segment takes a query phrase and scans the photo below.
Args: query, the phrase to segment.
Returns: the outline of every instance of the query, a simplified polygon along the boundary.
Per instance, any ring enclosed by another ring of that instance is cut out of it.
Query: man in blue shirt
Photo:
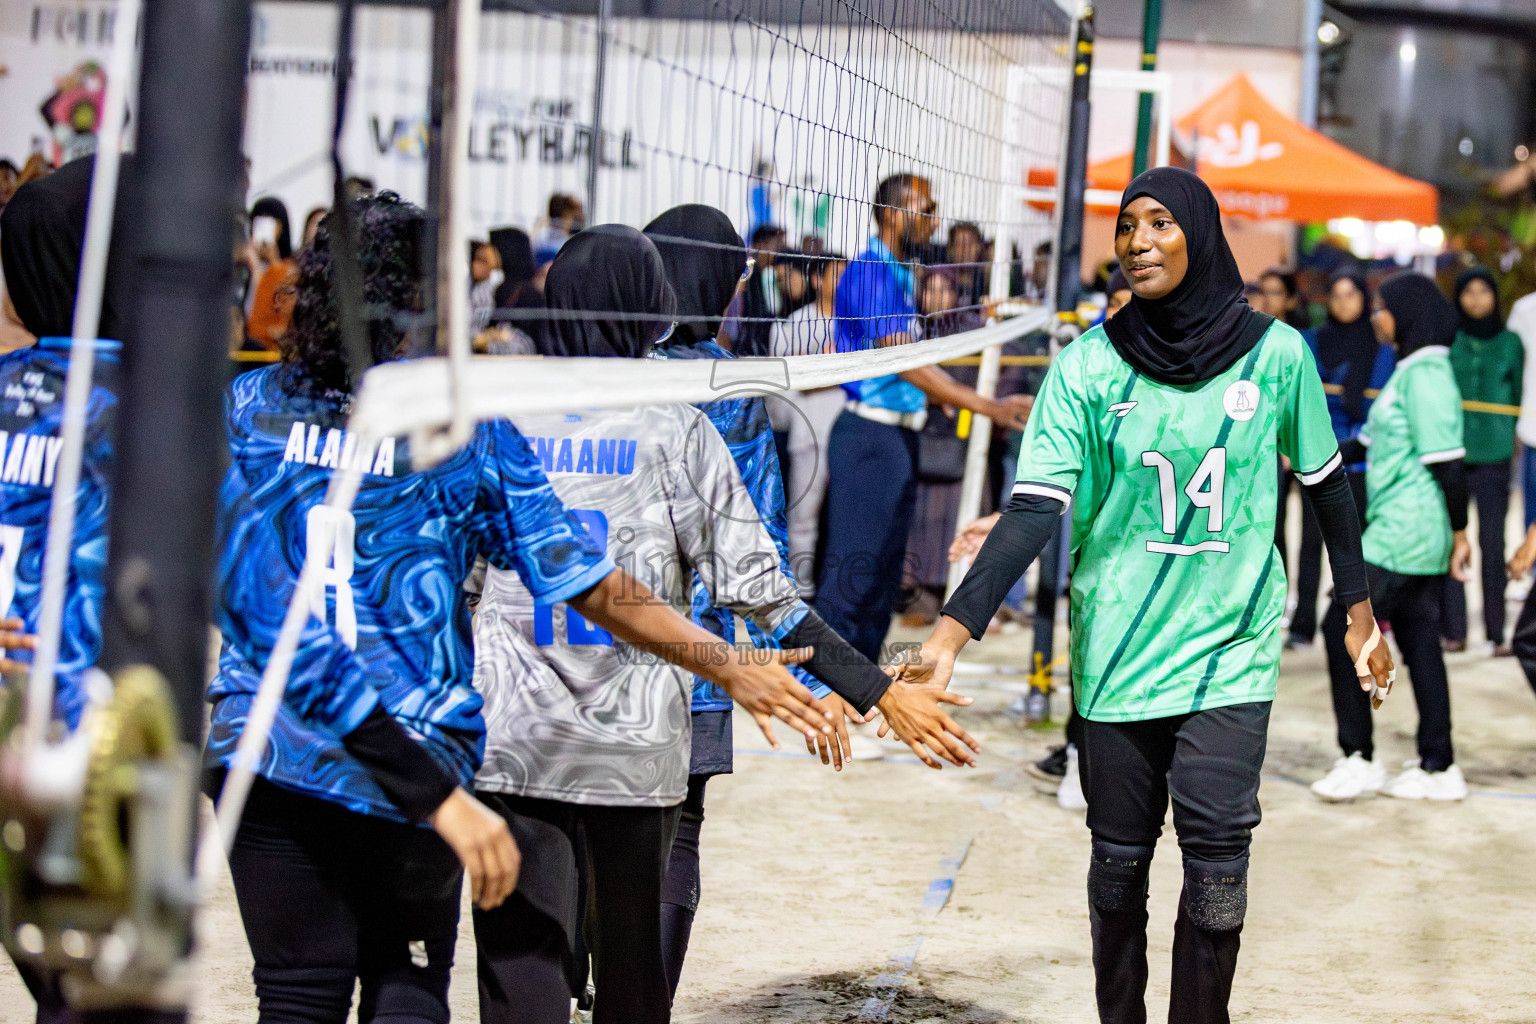
[[[994,401],[953,380],[935,365],[847,383],[848,405],[833,428],[829,441],[824,551],[817,580],[815,607],[828,624],[864,655],[878,662],[899,591],[915,493],[918,434],[925,423],[927,402],[967,408],[996,422],[1022,429],[1032,400],[1025,395]],[[872,202],[876,231],[867,248],[850,262],[839,284],[835,309],[838,351],[858,351],[921,341],[924,327],[915,306],[914,264],[906,262],[933,233],[936,207],[928,180],[909,174],[897,174],[880,182]]]

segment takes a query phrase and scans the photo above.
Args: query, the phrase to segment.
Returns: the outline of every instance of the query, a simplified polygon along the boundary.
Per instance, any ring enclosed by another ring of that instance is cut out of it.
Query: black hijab
[[[613,357],[642,358],[668,330],[676,303],[660,256],[652,242],[643,234],[624,225],[606,224],[587,229],[571,237],[561,248],[547,274],[545,297],[550,311],[594,314],[589,318],[553,318],[537,340],[542,354],[569,357]]]
[[[507,227],[492,230],[489,235],[490,244],[497,250],[501,258],[504,280],[495,295],[496,307],[508,307],[516,303],[523,286],[535,276],[535,268],[531,242],[527,233],[517,228]]]
[[[250,215],[251,219],[263,216],[274,218],[280,227],[276,244],[279,258],[285,260],[291,258],[293,250],[289,216],[286,206],[281,200],[275,197],[268,196],[258,199],[253,205]]]
[[[3,263],[6,291],[24,327],[37,338],[71,336],[94,158],[87,157],[70,162],[51,174],[20,187],[0,215],[0,259]],[[123,255],[126,218],[121,197],[128,195],[133,159],[124,155],[120,176],[117,213],[97,335],[102,338],[121,340],[127,300]]]
[[[654,243],[665,265],[667,277],[676,296],[679,321],[673,340],[679,344],[714,340],[719,332],[722,316],[732,299],[746,263],[747,254],[742,239],[727,216],[716,208],[702,204],[685,204],[670,209],[653,220],[644,230]]]
[[[1441,292],[1433,280],[1422,274],[1402,271],[1380,285],[1379,294],[1385,307],[1392,315],[1395,325],[1395,344],[1399,361],[1428,346],[1450,346],[1459,325],[1456,310]]]
[[[1477,265],[1464,270],[1458,276],[1455,286],[1455,304],[1460,324],[1460,330],[1474,337],[1485,340],[1493,338],[1505,329],[1500,307],[1497,283],[1488,267]],[[1462,309],[1461,300],[1464,290],[1475,279],[1483,280],[1494,294],[1494,307],[1491,315],[1481,318],[1471,318]]]
[[[1352,420],[1363,419],[1364,390],[1368,387],[1380,346],[1370,322],[1370,293],[1364,277],[1356,267],[1344,267],[1334,272],[1329,281],[1330,297],[1333,288],[1339,281],[1349,281],[1359,290],[1363,300],[1361,315],[1350,323],[1343,323],[1334,318],[1331,309],[1324,324],[1317,329],[1316,336],[1318,358],[1325,371],[1331,375],[1345,364],[1342,405]]]
[[[1208,187],[1193,173],[1176,167],[1160,167],[1147,171],[1132,181],[1123,194],[1120,211],[1141,196],[1151,197],[1167,208],[1181,227],[1186,240],[1189,266],[1183,279],[1166,297],[1153,301],[1136,296],[1106,324],[1106,333],[1120,355],[1138,372],[1163,383],[1179,385],[1195,384],[1223,372],[1257,344],[1274,319],[1256,311],[1244,299],[1244,282],[1222,231],[1218,202]]]

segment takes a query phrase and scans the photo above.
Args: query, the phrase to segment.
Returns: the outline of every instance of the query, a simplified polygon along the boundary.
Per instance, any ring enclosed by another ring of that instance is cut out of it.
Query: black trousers
[[[679,810],[679,816],[661,896],[663,959],[670,993],[675,998],[691,935],[691,928],[701,895],[700,840],[705,811],[705,789],[711,774],[690,775],[687,795]]]
[[[1504,595],[1508,579],[1505,564],[1505,532],[1511,485],[1511,465],[1506,461],[1487,465],[1466,465],[1465,470],[1469,493],[1478,511],[1478,534],[1483,595],[1483,616],[1486,639],[1495,644],[1502,644],[1505,638],[1506,614]],[[1446,575],[1442,606],[1442,630],[1445,639],[1465,642],[1468,634],[1465,584]]]
[[[1174,824],[1186,871],[1175,930],[1169,1024],[1225,1024],[1246,906],[1246,873],[1252,831],[1261,819],[1257,797],[1271,705],[1266,702],[1225,707],[1150,721],[1114,723],[1083,721],[1082,773],[1094,850],[1088,879],[1098,1011],[1103,1024],[1144,1024],[1147,975],[1147,882],[1151,859],[1171,798]]]
[[[1440,610],[1446,576],[1405,576],[1367,563],[1373,611],[1378,619],[1389,622],[1406,666],[1420,718],[1416,744],[1424,771],[1442,771],[1454,763],[1448,683],[1441,644]],[[1347,631],[1347,613],[1336,600],[1330,605],[1323,627],[1340,746],[1346,756],[1359,752],[1367,760],[1374,758],[1373,725],[1369,694],[1362,690],[1343,640]]]
[[[293,793],[258,778],[252,789],[229,860],[235,891],[255,964],[253,970],[261,1024],[345,1024],[355,982],[360,980],[359,1022],[447,1024],[447,993],[457,931],[463,870],[450,848],[431,830],[350,812],[330,802]]]
[[[1511,639],[1511,646],[1533,691],[1536,691],[1536,600],[1527,598],[1517,619]]]
[[[916,489],[917,432],[902,427],[871,422],[844,410],[831,431],[828,450],[829,484],[823,511],[822,550],[814,606],[825,621],[863,655],[882,665],[881,651],[900,592]]]
[[[520,837],[526,833],[514,821],[517,815],[560,830],[568,840],[567,852],[584,846],[587,898],[580,938],[591,953],[596,996],[594,1024],[666,1024],[670,1019],[670,998],[662,962],[660,916],[661,891],[679,808],[582,805],[482,791],[479,798],[512,822]],[[576,921],[556,921],[524,889],[536,891],[566,874],[547,849],[525,853],[518,891],[498,909],[474,912],[481,1024],[568,1024],[574,972],[571,963]]]

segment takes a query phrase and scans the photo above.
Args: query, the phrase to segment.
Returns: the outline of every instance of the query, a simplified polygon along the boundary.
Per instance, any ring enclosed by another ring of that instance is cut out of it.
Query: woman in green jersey
[[[918,657],[898,670],[904,678],[946,685],[964,643],[979,638],[1002,598],[1043,546],[1056,518],[1073,498],[1072,671],[1076,708],[1084,720],[1082,772],[1093,844],[1088,883],[1099,1015],[1104,1022],[1145,1023],[1147,893],[1150,862],[1170,800],[1186,873],[1174,939],[1170,1020],[1186,1024],[1224,1022],[1246,907],[1247,864],[1270,708],[1277,682],[1286,582],[1274,542],[1278,455],[1286,455],[1313,502],[1352,623],[1346,638],[1365,689],[1387,683],[1391,660],[1374,629],[1355,512],[1314,361],[1297,331],[1248,307],[1211,190],[1188,171],[1161,167],[1138,177],[1123,194],[1115,250],[1134,297],[1116,316],[1066,348],[1048,373],[1025,433],[1012,498]]]
[[[1323,624],[1342,758],[1312,789],[1325,800],[1344,801],[1375,791],[1406,799],[1461,800],[1468,794],[1460,768],[1453,763],[1449,691],[1441,644],[1441,610],[1448,572],[1455,581],[1468,580],[1471,551],[1466,535],[1468,494],[1461,400],[1449,348],[1457,329],[1457,314],[1432,280],[1420,274],[1401,273],[1381,284],[1372,322],[1380,339],[1396,348],[1399,362],[1373,405],[1358,441],[1346,443],[1345,462],[1356,462],[1368,451],[1366,482],[1368,497],[1364,549],[1370,588],[1382,619],[1390,621],[1408,670],[1420,716],[1417,738],[1418,758],[1390,782],[1374,756],[1370,702],[1351,685],[1351,654],[1344,645],[1345,615],[1337,597]]]

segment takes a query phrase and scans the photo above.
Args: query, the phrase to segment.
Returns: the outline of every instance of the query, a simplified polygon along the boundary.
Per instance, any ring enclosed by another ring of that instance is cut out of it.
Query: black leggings
[[[1536,691],[1536,595],[1527,599],[1518,616],[1511,638],[1511,646],[1533,691]]]
[[[1503,644],[1506,624],[1505,589],[1508,582],[1505,554],[1505,530],[1511,484],[1511,467],[1508,461],[1483,465],[1466,465],[1465,470],[1469,493],[1478,510],[1478,530],[1483,598],[1483,617],[1486,639],[1495,644]],[[1465,642],[1468,634],[1465,584],[1446,575],[1442,610],[1444,639]]]
[[[678,807],[595,806],[485,792],[478,797],[511,821],[517,815],[556,827],[569,841],[569,846],[543,848],[532,858],[525,852],[518,891],[498,909],[475,912],[481,1024],[567,1024],[574,972],[570,963],[577,922],[556,920],[530,902],[522,890],[548,888],[552,880],[575,875],[546,858],[585,848],[587,896],[581,939],[591,953],[596,996],[594,1024],[667,1024],[670,1018],[670,999],[662,964],[660,914],[662,882],[677,820]]]
[[[1373,610],[1379,620],[1389,621],[1407,669],[1419,713],[1417,748],[1423,770],[1433,772],[1445,770],[1454,762],[1448,682],[1441,644],[1440,611],[1446,576],[1407,576],[1366,564]],[[1334,600],[1325,618],[1323,628],[1340,746],[1346,756],[1359,752],[1367,761],[1374,758],[1372,709],[1369,694],[1362,690],[1344,643],[1347,626],[1346,610]]]
[[[1171,798],[1174,824],[1183,857],[1185,877],[1174,934],[1169,1021],[1181,1024],[1225,1024],[1246,906],[1246,878],[1252,831],[1261,818],[1257,797],[1271,705],[1265,701],[1140,722],[1083,722],[1082,777],[1093,844],[1088,882],[1097,1003],[1103,1024],[1146,1024],[1147,900],[1150,864]]]
[[[701,895],[700,868],[700,838],[704,816],[705,790],[710,774],[690,775],[687,794],[681,808],[661,897],[663,956],[670,994],[675,997],[691,934],[691,928]]]
[[[330,802],[290,792],[258,778],[252,789],[229,860],[235,891],[255,965],[253,970],[261,1024],[344,1024],[348,1017],[355,982],[361,981],[358,1021],[398,1024],[447,1024],[447,994],[458,925],[462,873],[458,860],[447,845],[431,830],[351,812]]]

